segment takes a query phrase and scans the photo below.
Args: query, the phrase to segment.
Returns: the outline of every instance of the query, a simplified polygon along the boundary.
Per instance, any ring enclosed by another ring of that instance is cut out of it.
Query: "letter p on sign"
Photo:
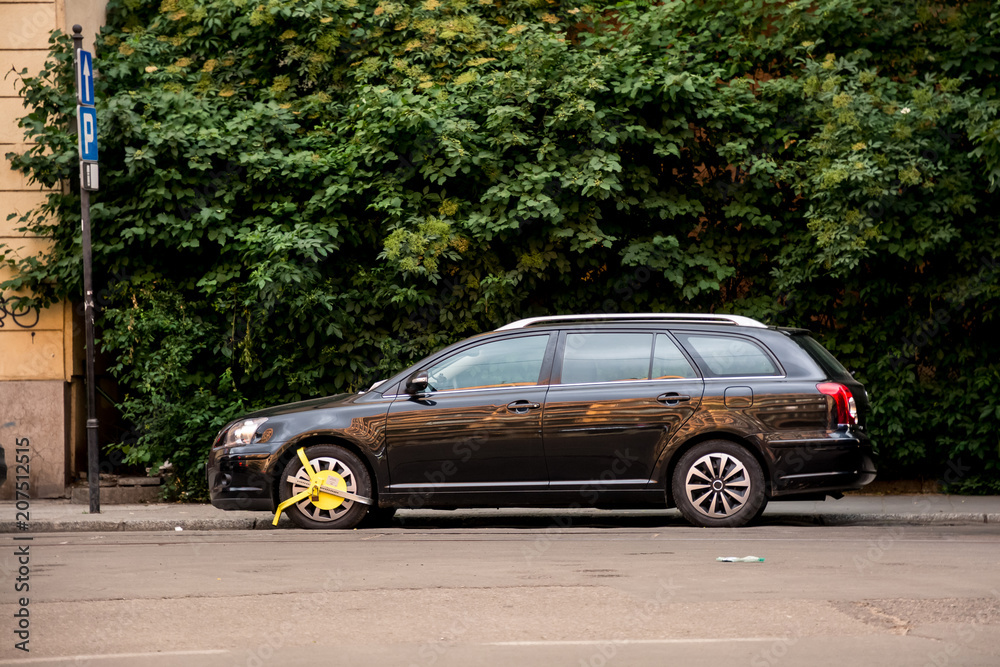
[[[78,107],[78,126],[79,146],[80,160],[97,162],[98,158],[97,123],[97,119],[96,110],[91,107]]]

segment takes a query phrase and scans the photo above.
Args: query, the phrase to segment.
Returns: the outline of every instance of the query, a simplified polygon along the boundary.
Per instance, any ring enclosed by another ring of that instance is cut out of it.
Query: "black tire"
[[[685,518],[696,527],[737,527],[745,525],[759,517],[767,502],[763,472],[756,458],[742,446],[723,440],[713,440],[700,443],[688,451],[680,458],[673,474],[671,490],[675,504]]]
[[[304,451],[315,472],[332,470],[343,479],[348,491],[364,497],[372,497],[372,485],[370,476],[364,464],[354,453],[338,445],[313,445]],[[334,507],[321,507],[307,499],[284,510],[293,522],[302,528],[317,529],[351,529],[357,527],[367,514],[370,506],[351,500],[343,500]],[[308,487],[308,476],[298,456],[294,456],[283,470],[279,487],[279,500],[283,502]],[[323,505],[333,502],[329,496],[323,496]],[[289,478],[297,480],[295,485]]]

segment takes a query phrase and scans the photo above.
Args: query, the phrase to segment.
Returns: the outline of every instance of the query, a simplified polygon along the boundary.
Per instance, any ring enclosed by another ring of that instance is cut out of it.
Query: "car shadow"
[[[507,510],[492,511],[442,510],[400,510],[390,522],[381,527],[408,530],[461,529],[497,529],[533,531],[559,529],[620,529],[639,528],[694,527],[677,512],[672,510],[621,511],[611,510],[581,513],[575,512],[563,512],[557,509],[547,512],[531,509],[522,514]],[[794,526],[824,526],[823,518],[813,515],[765,515],[752,523],[747,527]]]

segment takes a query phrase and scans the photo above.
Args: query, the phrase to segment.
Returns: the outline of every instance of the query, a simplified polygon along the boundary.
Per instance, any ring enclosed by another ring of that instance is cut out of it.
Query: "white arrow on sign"
[[[83,105],[94,106],[95,100],[93,72],[92,55],[90,52],[81,49],[78,53],[77,68],[77,81],[78,103]]]

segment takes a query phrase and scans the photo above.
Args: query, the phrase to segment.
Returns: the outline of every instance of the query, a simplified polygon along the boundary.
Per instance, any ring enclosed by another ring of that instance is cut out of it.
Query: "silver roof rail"
[[[509,323],[496,330],[500,331],[524,328],[536,324],[550,322],[574,322],[597,321],[633,320],[655,320],[712,324],[729,324],[760,328],[768,328],[765,324],[751,318],[736,315],[720,314],[680,313],[618,313],[616,314],[595,314],[561,315],[528,318]]]

